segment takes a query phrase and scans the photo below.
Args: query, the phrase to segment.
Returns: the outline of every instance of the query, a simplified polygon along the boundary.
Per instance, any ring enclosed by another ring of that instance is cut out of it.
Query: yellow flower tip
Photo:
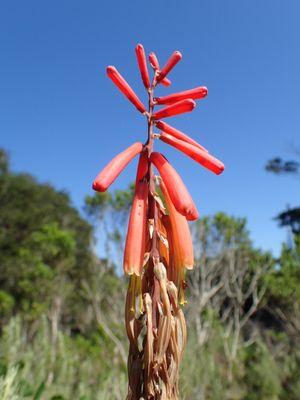
[[[181,281],[180,283],[179,290],[179,303],[182,307],[183,306],[186,304],[187,304],[187,300],[185,298],[185,288],[186,286],[185,281]]]
[[[182,300],[181,298],[179,302],[180,306],[185,306],[187,303],[187,299],[186,301],[184,297]]]
[[[143,304],[142,293],[140,293],[139,298],[139,313],[142,314],[143,314]]]
[[[185,266],[184,267],[188,270],[192,270],[194,268],[194,264],[185,264]]]
[[[128,267],[125,263],[124,265],[124,273],[130,277],[134,274],[133,268],[132,267]]]
[[[138,269],[133,266],[127,266],[126,262],[125,264],[124,262],[124,270],[125,274],[129,276],[130,277],[132,277],[134,275],[140,277],[140,273],[137,271],[135,270]]]

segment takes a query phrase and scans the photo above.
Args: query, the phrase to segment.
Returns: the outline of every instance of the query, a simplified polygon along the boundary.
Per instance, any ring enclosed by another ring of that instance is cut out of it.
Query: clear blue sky
[[[145,139],[145,120],[117,90],[105,75],[106,65],[115,65],[142,98],[146,98],[137,67],[134,51],[135,44],[142,43],[147,51],[155,50],[162,64],[174,49],[183,52],[183,60],[169,76],[174,83],[172,87],[158,89],[161,94],[206,84],[210,95],[192,112],[168,121],[198,140],[225,163],[227,169],[222,176],[217,177],[161,142],[157,147],[165,153],[181,174],[196,202],[201,214],[212,214],[220,209],[234,216],[247,216],[252,239],[257,246],[278,252],[281,242],[286,239],[286,231],[278,228],[272,218],[287,205],[299,205],[300,183],[294,178],[274,176],[263,171],[266,161],[276,155],[293,159],[294,146],[300,145],[300,115],[299,110],[300,72],[300,2],[296,0],[161,1],[157,2],[127,1],[29,1],[1,1],[0,24],[0,145],[10,150],[13,170],[31,172],[40,180],[68,190],[76,206],[81,207],[85,194],[92,193],[91,186],[93,178],[114,155],[135,141]],[[112,187],[124,188],[134,177],[134,162]]]

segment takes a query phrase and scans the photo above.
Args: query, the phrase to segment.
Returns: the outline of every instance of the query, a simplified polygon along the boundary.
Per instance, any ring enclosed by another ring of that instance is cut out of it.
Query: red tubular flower
[[[102,192],[106,191],[107,189],[115,180],[133,158],[142,151],[143,147],[142,143],[137,142],[132,145],[112,159],[100,173],[98,174],[93,183],[93,188],[95,191]]]
[[[106,71],[109,77],[115,84],[120,90],[133,104],[141,113],[147,112],[145,107],[133,90],[122,76],[117,70],[114,66],[108,66]]]
[[[137,182],[135,192],[132,208],[131,210],[128,228],[125,246],[123,266],[125,273],[131,275],[133,273],[140,277],[142,271],[144,258],[147,235],[147,211],[148,189],[148,184],[145,182]]]
[[[206,168],[218,175],[223,172],[224,168],[224,164],[220,161],[208,153],[198,148],[191,144],[178,139],[164,132],[160,135],[160,139],[166,143],[176,148],[181,151]]]
[[[156,120],[165,118],[191,111],[195,108],[196,104],[192,99],[185,99],[170,105],[158,111],[152,115],[152,119]]]
[[[135,49],[136,54],[139,67],[141,75],[145,88],[148,89],[150,86],[150,82],[148,70],[147,65],[145,52],[143,46],[140,44],[138,44]]]
[[[152,52],[150,53],[148,58],[149,58],[150,65],[151,65],[153,69],[159,71],[160,68],[158,60],[154,52]]]
[[[171,126],[162,121],[157,121],[155,124],[157,128],[168,134],[169,134],[178,139],[184,141],[193,145],[199,148],[204,151],[208,152],[208,150],[202,146],[197,142],[191,138],[187,135]]]
[[[155,71],[159,72],[160,68],[158,60],[154,52],[151,52],[149,55],[149,60],[150,64]],[[160,81],[160,83],[165,86],[167,86],[166,87],[171,85],[171,81],[167,78],[165,78]]]
[[[155,100],[157,104],[172,104],[181,100],[186,99],[201,99],[207,96],[208,91],[206,87],[196,87],[196,88],[176,93],[161,97],[158,97],[153,100]]]
[[[167,87],[171,85],[171,81],[167,78],[165,78],[159,82],[164,86]]]
[[[183,215],[189,220],[194,220],[198,218],[198,212],[191,197],[179,175],[163,155],[157,152],[153,152],[150,157],[150,160],[155,166],[158,170],[165,184],[170,197],[176,209],[179,213]]]
[[[182,58],[182,54],[178,51],[175,51],[168,60],[160,72],[157,79],[158,82],[162,81],[165,77],[175,66]]]
[[[136,181],[140,181],[143,180],[146,175],[148,171],[148,162],[149,164],[148,157],[148,153],[147,151],[143,151],[140,155],[137,170]]]

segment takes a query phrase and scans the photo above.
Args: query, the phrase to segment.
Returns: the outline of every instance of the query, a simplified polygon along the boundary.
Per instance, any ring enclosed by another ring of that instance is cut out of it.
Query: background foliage
[[[126,365],[127,343],[124,330],[123,313],[126,282],[120,273],[125,227],[133,191],[132,185],[128,190],[86,197],[84,212],[80,213],[72,205],[68,195],[36,180],[27,174],[16,174],[10,171],[7,154],[1,149],[0,159],[0,398],[4,400],[35,399],[55,400],[71,399],[90,400],[123,399],[126,391]],[[247,229],[247,219],[231,217],[220,212],[213,216],[203,218],[192,226],[197,266],[188,277],[188,303],[185,310],[189,332],[188,344],[181,373],[182,398],[200,400],[236,399],[255,400],[298,400],[300,390],[300,236],[295,228],[291,246],[284,244],[279,259],[274,259],[271,254],[253,248]],[[95,253],[95,229],[105,247],[106,258],[99,259]]]

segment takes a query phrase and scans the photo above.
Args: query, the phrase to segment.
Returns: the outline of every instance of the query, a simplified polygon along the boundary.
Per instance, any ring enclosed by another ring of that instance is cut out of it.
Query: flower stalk
[[[186,270],[191,270],[194,265],[193,246],[188,221],[196,220],[199,215],[194,203],[180,176],[165,157],[154,150],[155,138],[165,142],[210,170],[219,175],[225,166],[196,141],[177,129],[165,123],[161,119],[193,111],[196,104],[194,100],[203,99],[207,94],[207,89],[203,86],[157,98],[153,96],[158,83],[168,87],[171,83],[167,76],[182,58],[181,52],[175,51],[161,70],[157,57],[153,52],[147,57],[154,72],[152,82],[150,79],[145,51],[142,45],[138,44],[135,50],[141,77],[148,96],[148,110],[114,66],[107,67],[107,74],[119,89],[140,112],[146,116],[147,128],[147,138],[144,144],[135,143],[118,155],[102,170],[93,183],[94,190],[103,192],[110,186],[133,158],[139,154],[139,159],[135,183],[135,190],[126,238],[123,267],[125,274],[129,276],[129,284],[127,292],[125,310],[125,323],[129,344],[128,367],[128,392],[126,400],[179,400],[179,369],[186,343],[187,331],[182,307],[185,303]],[[154,125],[162,131],[158,134],[154,132]],[[161,176],[155,176],[155,168]],[[154,109],[161,104],[166,107]]]

